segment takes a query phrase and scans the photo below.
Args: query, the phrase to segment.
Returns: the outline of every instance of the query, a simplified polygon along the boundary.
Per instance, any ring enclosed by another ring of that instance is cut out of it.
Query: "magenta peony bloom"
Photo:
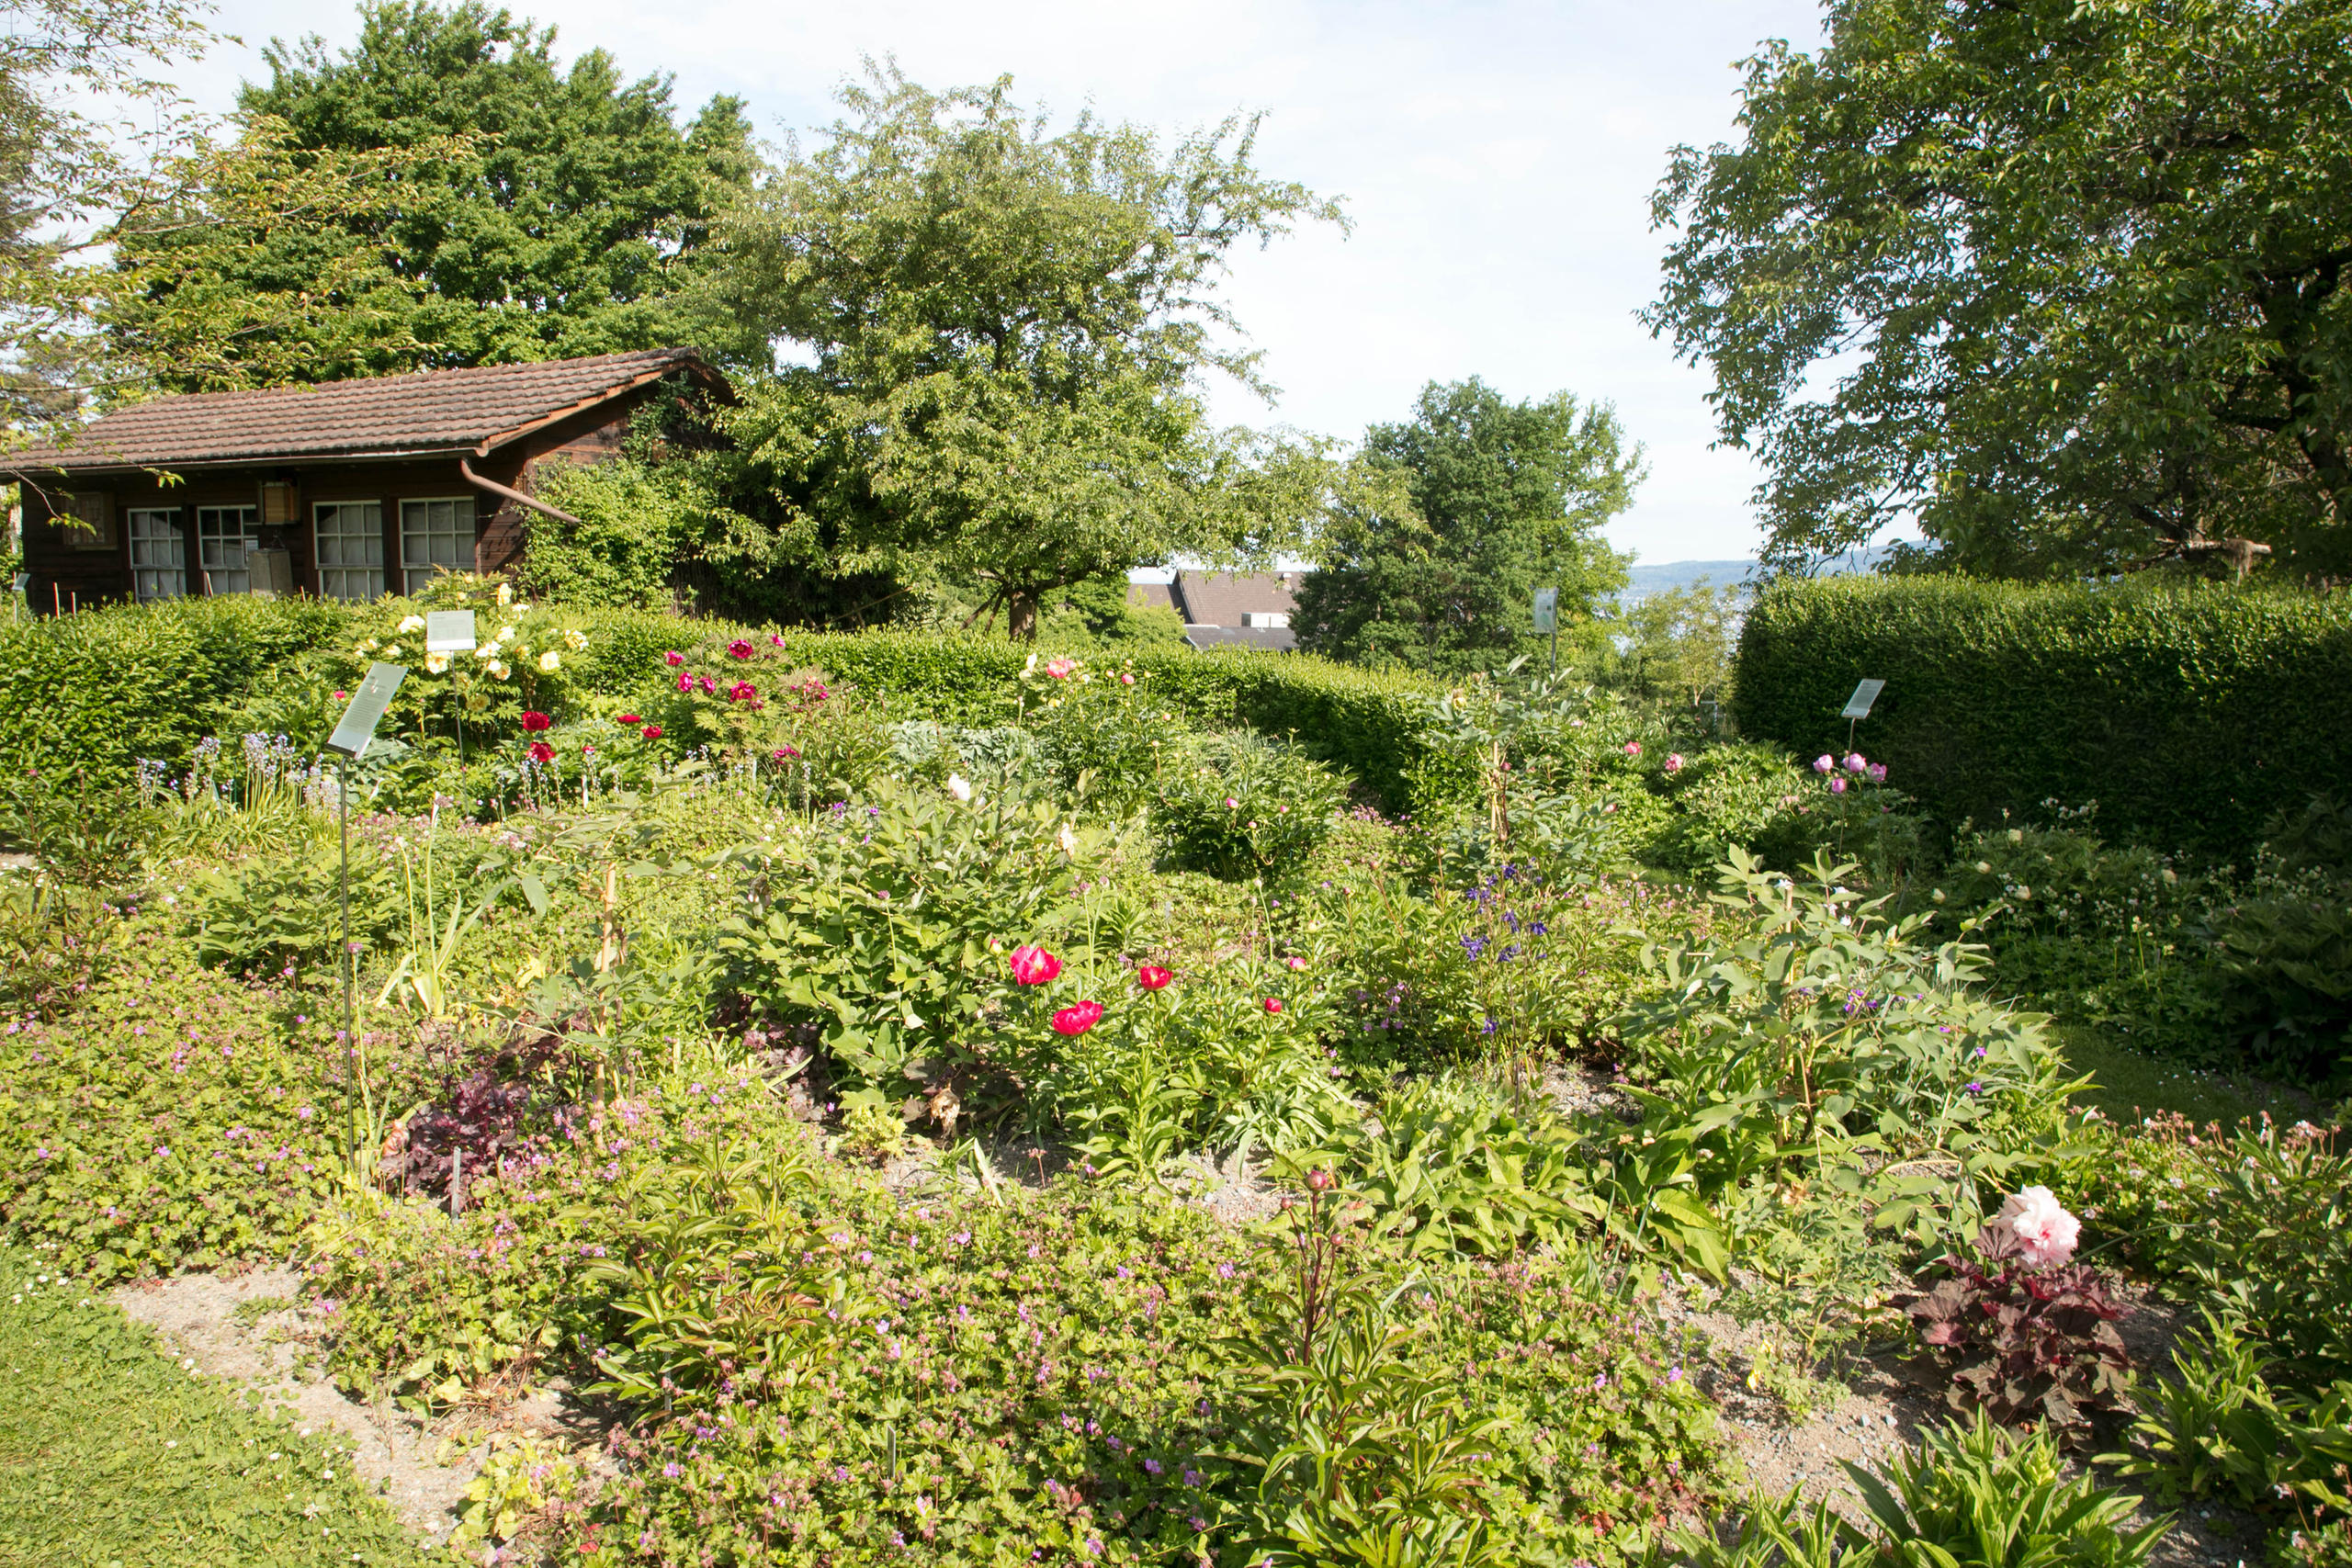
[[[748,681],[741,681],[728,689],[728,695],[730,701],[756,701],[756,692],[752,683]]]
[[[681,652],[674,650],[666,650],[662,657],[667,665],[674,667],[682,664],[685,661],[684,657]]]
[[[1080,1000],[1052,1014],[1051,1026],[1056,1032],[1069,1036],[1083,1034],[1101,1020],[1105,1010],[1102,1005],[1090,999]]]
[[[1623,752],[1630,757],[1637,757],[1642,754],[1642,749],[1638,741],[1630,740],[1623,745]]]
[[[1872,783],[1883,784],[1888,776],[1888,769],[1884,764],[1871,763],[1867,771],[1868,776]]]
[[[1058,958],[1041,947],[1034,944],[1025,944],[1015,949],[1010,958],[1010,967],[1017,984],[1031,986],[1050,982],[1061,973],[1062,965]]]
[[[1270,997],[1265,998],[1262,1003],[1263,1010],[1270,1015],[1278,1014],[1283,1010],[1283,1004],[1277,998]]]
[[[1832,794],[1842,795],[1848,791],[1848,782],[1843,776],[1831,778],[1828,786]]]
[[[1850,753],[1844,759],[1843,765],[1849,773],[1862,773],[1867,768],[1867,761],[1860,752]]]
[[[1149,991],[1155,991],[1164,988],[1173,980],[1172,973],[1164,967],[1147,964],[1138,967],[1136,977],[1139,986]]]
[[[728,650],[730,655],[740,660],[751,658],[755,650],[752,644],[745,639],[739,638],[729,643]]]
[[[1826,753],[1816,758],[1812,765],[1816,773],[1825,774],[1833,772],[1837,764],[1835,759]]]
[[[1685,764],[1685,759],[1679,753],[1669,753],[1664,763],[1665,771],[1670,773],[1679,773]]]

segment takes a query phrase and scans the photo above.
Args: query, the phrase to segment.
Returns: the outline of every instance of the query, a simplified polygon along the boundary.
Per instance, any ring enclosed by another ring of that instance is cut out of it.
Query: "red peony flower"
[[[649,724],[643,728],[641,732],[644,738],[650,739],[660,739],[663,733],[661,726]]]
[[[633,714],[625,714],[618,716],[616,722],[620,725],[633,727],[640,725],[643,721],[639,716]]]
[[[1055,1031],[1065,1035],[1074,1036],[1087,1032],[1103,1015],[1105,1010],[1102,1005],[1091,1000],[1082,1000],[1058,1010],[1052,1016],[1051,1024]]]
[[[1143,965],[1137,969],[1136,977],[1139,985],[1147,990],[1156,991],[1165,987],[1172,981],[1172,974],[1168,968],[1153,965]]]
[[[731,701],[755,701],[757,694],[753,684],[748,681],[741,681],[728,689],[728,695]]]
[[[680,665],[685,661],[683,654],[675,650],[666,650],[662,656],[664,662],[673,667]]]
[[[553,761],[555,753],[551,745],[545,741],[532,741],[527,748],[527,754],[534,762],[544,764]]]
[[[552,724],[551,716],[535,710],[523,712],[520,720],[522,728],[526,732],[536,733],[548,729]]]
[[[728,651],[734,657],[740,660],[751,658],[754,651],[753,645],[749,640],[738,638],[729,644]]]
[[[1025,986],[1049,983],[1060,974],[1062,967],[1059,959],[1041,947],[1032,944],[1025,944],[1015,949],[1010,959],[1011,969],[1016,983]]]
[[[1281,1013],[1283,1010],[1282,1002],[1277,998],[1271,997],[1264,998],[1262,1005],[1265,1011],[1270,1015]]]

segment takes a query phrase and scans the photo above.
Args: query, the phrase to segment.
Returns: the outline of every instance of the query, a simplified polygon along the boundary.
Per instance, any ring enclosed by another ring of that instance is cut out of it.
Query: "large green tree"
[[[626,81],[612,56],[592,50],[562,69],[553,52],[555,33],[472,0],[444,9],[421,0],[366,4],[356,43],[335,55],[316,37],[266,51],[273,79],[241,93],[242,112],[284,122],[297,149],[357,154],[460,139],[461,150],[431,167],[435,186],[403,207],[276,235],[226,265],[221,282],[256,295],[302,295],[354,252],[381,254],[393,276],[415,286],[405,305],[405,336],[429,347],[353,367],[321,358],[314,378],[369,369],[526,361],[685,343],[765,364],[764,344],[722,320],[695,313],[690,288],[707,263],[713,216],[749,189],[759,164],[740,100],[716,96],[684,127],[677,122],[666,77]]]
[[[734,429],[833,567],[978,585],[983,613],[1002,612],[1014,637],[1031,636],[1041,602],[1056,591],[1180,552],[1237,560],[1262,555],[1296,533],[1321,504],[1333,471],[1318,446],[1215,427],[1201,399],[1203,377],[1226,373],[1255,385],[1255,363],[1215,292],[1229,251],[1336,211],[1300,186],[1264,177],[1252,163],[1256,122],[1232,121],[1164,145],[1147,130],[1080,117],[1060,130],[1012,100],[1009,85],[933,94],[883,68],[843,92],[846,113],[808,154],[794,157],[722,230],[729,262],[714,292],[720,312],[795,345],[808,362],[752,393]]]
[[[2341,573],[2352,555],[2352,0],[1830,0],[1826,47],[1809,55],[1775,43],[1747,62],[1738,143],[1678,152],[1655,200],[1657,221],[1678,231],[1648,324],[1712,371],[1722,439],[1760,457],[1770,557],[1793,565],[1869,541],[1895,521],[1916,519],[1933,561],[2010,576],[2098,572],[2160,556],[2218,552],[2233,536],[2271,546],[2298,574]]]
[[[1601,525],[1628,506],[1644,472],[1640,447],[1628,448],[1614,410],[1606,403],[1581,404],[1568,393],[1516,402],[1476,378],[1423,389],[1410,421],[1369,428],[1361,461],[1394,481],[1388,502],[1352,500],[1335,508],[1317,544],[1318,569],[1304,581],[1293,624],[1305,649],[1351,661],[1399,664],[1446,673],[1494,667],[1543,646],[1532,628],[1532,595],[1537,586],[1558,587],[1562,633],[1572,639],[1591,624],[1594,600],[1624,585],[1625,563],[1598,535]]]

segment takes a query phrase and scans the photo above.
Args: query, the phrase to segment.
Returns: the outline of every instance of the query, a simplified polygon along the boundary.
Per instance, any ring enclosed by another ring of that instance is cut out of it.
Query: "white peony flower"
[[[537,659],[537,667],[541,671],[552,673],[559,670],[560,662],[559,654],[556,650],[550,649],[542,653]]]
[[[396,628],[397,633],[411,633],[425,629],[424,618],[412,614],[400,621]]]
[[[584,651],[589,644],[589,639],[584,634],[575,629],[568,629],[563,634],[564,640],[569,648],[574,652]]]
[[[510,604],[513,601],[514,595],[511,584],[502,581],[497,586],[495,597],[498,604],[503,606]]]
[[[2064,1209],[2047,1187],[2032,1186],[2008,1197],[1989,1228],[2015,1237],[2019,1256],[2031,1266],[2062,1265],[2071,1258],[2079,1238],[2080,1222]]]
[[[1077,846],[1077,842],[1072,826],[1066,822],[1057,834],[1057,841],[1065,855],[1074,857]]]
[[[473,655],[479,660],[487,661],[495,658],[499,650],[498,645],[493,642],[485,642],[477,646]]]
[[[488,664],[488,672],[492,678],[503,681],[508,678],[511,672],[509,667],[503,660],[493,659]]]
[[[428,672],[434,674],[443,673],[449,668],[449,656],[445,652],[435,651],[427,655],[425,664]]]
[[[967,802],[972,798],[973,792],[971,784],[958,774],[951,773],[946,782],[946,789],[951,795],[960,802]]]

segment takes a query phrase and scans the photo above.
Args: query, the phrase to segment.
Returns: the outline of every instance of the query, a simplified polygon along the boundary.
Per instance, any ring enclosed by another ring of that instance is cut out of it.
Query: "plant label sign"
[[[373,663],[328,740],[328,748],[356,760],[361,756],[373,739],[373,732],[407,672],[405,668],[379,661]]]
[[[1534,589],[1532,604],[1533,630],[1538,633],[1549,633],[1556,630],[1558,589],[1555,587]]]
[[[1858,684],[1839,716],[1854,720],[1868,716],[1877,697],[1883,691],[1886,682],[1877,679],[1862,679]]]
[[[467,610],[430,612],[425,616],[425,647],[427,652],[472,653],[477,646],[474,612]]]

